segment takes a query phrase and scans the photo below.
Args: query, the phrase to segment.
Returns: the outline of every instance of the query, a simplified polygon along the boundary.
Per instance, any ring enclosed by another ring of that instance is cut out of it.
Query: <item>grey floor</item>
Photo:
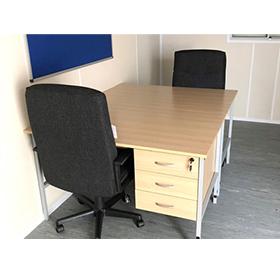
[[[280,125],[243,122],[235,122],[234,124],[231,160],[231,164],[223,166],[221,191],[218,204],[214,205],[210,202],[206,211],[202,226],[202,238],[206,239],[255,238],[280,238]],[[130,206],[120,202],[115,207],[121,209],[128,209],[141,213],[145,221],[145,227],[137,228],[132,221],[118,218],[105,217],[103,227],[102,238],[151,239],[167,238],[165,239],[185,238],[190,239],[195,237],[195,223],[191,221],[139,210],[133,210],[133,200]],[[50,220],[43,222],[25,238],[33,239],[38,238],[62,238],[93,238],[95,221],[90,216],[65,224],[65,231],[58,235],[54,228],[54,220],[85,208],[71,196],[67,201],[52,214]]]

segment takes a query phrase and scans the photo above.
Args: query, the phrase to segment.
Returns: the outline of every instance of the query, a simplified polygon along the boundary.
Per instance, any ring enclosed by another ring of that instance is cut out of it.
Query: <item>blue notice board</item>
[[[87,64],[99,61],[104,59],[113,57],[112,50],[112,39],[110,34],[103,34],[71,35],[57,34],[33,34],[31,35],[27,35],[27,39],[33,79],[48,75]]]

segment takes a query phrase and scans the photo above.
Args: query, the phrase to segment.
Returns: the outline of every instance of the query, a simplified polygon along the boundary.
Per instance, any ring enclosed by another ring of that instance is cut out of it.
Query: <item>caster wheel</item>
[[[127,194],[125,194],[122,199],[124,203],[125,202],[127,204],[131,202],[130,196]]]
[[[141,219],[136,221],[136,226],[139,228],[144,226],[145,224],[143,220],[144,219]]]
[[[56,232],[58,233],[62,233],[64,230],[64,226],[62,225],[56,225]]]
[[[198,236],[196,236],[196,239],[202,239]]]
[[[213,204],[217,204],[217,197],[218,196],[214,195],[213,194],[212,199]]]

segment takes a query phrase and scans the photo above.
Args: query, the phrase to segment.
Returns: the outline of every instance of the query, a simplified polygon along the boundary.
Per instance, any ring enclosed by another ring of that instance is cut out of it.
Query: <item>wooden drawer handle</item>
[[[173,205],[163,204],[161,203],[155,202],[156,205],[163,208],[172,208],[175,206]]]
[[[170,166],[174,165],[174,163],[162,162],[155,161],[154,163],[157,165],[162,166]]]
[[[172,184],[164,184],[156,182],[155,181],[155,185],[163,188],[170,188],[175,186]]]

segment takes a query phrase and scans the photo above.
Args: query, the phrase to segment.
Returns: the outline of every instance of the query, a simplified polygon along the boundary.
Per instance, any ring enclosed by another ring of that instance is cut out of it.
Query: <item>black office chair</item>
[[[197,49],[190,49],[192,50],[187,50],[175,51],[174,62],[173,78],[172,85],[176,87],[185,87],[204,88],[225,89],[226,65],[226,56],[225,52],[217,50]]]
[[[117,149],[112,132],[106,98],[104,94],[96,90],[83,87],[53,84],[32,85],[26,89],[26,101],[31,126],[40,162],[47,182],[52,185],[72,193],[78,198],[79,202],[89,206],[88,210],[57,220],[56,227],[57,232],[62,232],[64,228],[63,223],[86,215],[96,216],[96,238],[101,238],[102,225],[104,216],[113,216],[133,219],[138,227],[145,225],[141,215],[134,213],[110,208],[121,199],[127,202],[128,198],[124,189],[133,177],[133,151],[129,149]]]

